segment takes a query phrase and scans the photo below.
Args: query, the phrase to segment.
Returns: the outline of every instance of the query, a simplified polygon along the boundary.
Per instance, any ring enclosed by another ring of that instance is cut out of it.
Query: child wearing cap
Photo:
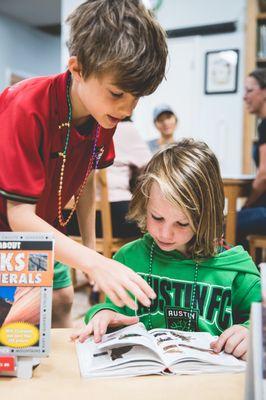
[[[169,105],[165,104],[161,104],[154,109],[153,114],[153,119],[155,126],[160,133],[160,137],[149,141],[148,142],[149,147],[152,153],[154,153],[161,148],[175,142],[174,138],[174,134],[177,126],[178,120],[177,116],[173,110]]]

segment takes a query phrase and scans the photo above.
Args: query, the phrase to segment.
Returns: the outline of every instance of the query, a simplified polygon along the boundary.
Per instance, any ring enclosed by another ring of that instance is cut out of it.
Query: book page
[[[203,367],[199,364],[207,364],[212,366],[217,365],[227,367],[232,367],[232,370],[236,369],[243,370],[245,367],[245,362],[237,359],[234,356],[226,354],[222,352],[218,354],[213,352],[210,346],[210,343],[216,340],[218,336],[213,336],[207,332],[188,332],[164,329],[156,329],[149,332],[154,338],[159,349],[158,352],[163,360],[165,365],[175,372],[184,371],[189,368],[196,371],[201,372]],[[179,367],[170,368],[175,365]],[[185,364],[183,368],[181,362]]]
[[[84,343],[76,342],[76,346],[81,374],[84,377],[109,376],[132,376],[155,373],[161,373],[164,369],[162,361],[156,352],[156,349],[145,328],[142,324],[136,324],[105,335],[100,343],[96,344],[91,336]]]
[[[149,334],[145,327],[142,323],[131,325],[114,332],[104,335],[101,342],[97,347],[101,350],[108,348],[109,349],[120,347],[126,345],[137,345],[149,348],[151,350],[157,354],[157,349],[154,343],[153,339]]]
[[[148,332],[153,336],[156,345],[159,353],[165,362],[165,364],[169,366],[177,360],[181,359],[188,349],[194,349],[203,351],[207,352],[211,351],[210,346],[211,342],[217,339],[217,337],[213,336],[208,333],[204,332],[188,332],[175,330],[165,329],[155,329]]]

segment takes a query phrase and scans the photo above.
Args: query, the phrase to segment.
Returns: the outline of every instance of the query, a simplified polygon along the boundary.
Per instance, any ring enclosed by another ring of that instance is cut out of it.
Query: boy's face
[[[189,223],[187,216],[183,213],[181,209],[174,206],[165,198],[159,186],[156,182],[153,182],[150,193],[150,195],[147,206],[147,229],[151,236],[152,236],[156,243],[162,250],[167,251],[177,250],[186,255],[186,245],[194,237],[194,233]]]
[[[107,129],[113,128],[122,120],[126,117],[131,115],[138,102],[138,99],[129,93],[123,91],[113,84],[112,74],[107,74],[98,78],[94,75],[89,76],[85,81],[80,75],[78,78],[73,74],[73,82],[71,90],[71,97],[73,109],[73,119],[77,121],[85,118],[91,116],[103,127]]]

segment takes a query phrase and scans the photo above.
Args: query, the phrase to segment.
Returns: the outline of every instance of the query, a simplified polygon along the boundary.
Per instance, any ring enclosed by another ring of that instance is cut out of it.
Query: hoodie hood
[[[212,257],[199,260],[200,266],[212,269],[217,269],[226,270],[250,273],[259,276],[259,272],[256,266],[248,252],[244,250],[243,246],[236,246],[228,250],[223,251]],[[182,254],[175,250],[167,252],[160,249],[155,242],[154,253],[155,255],[163,260],[164,258],[168,262],[176,262],[177,260],[184,265],[194,265],[196,260],[187,258]],[[144,243],[149,252],[154,241],[150,234],[146,233],[143,238]]]

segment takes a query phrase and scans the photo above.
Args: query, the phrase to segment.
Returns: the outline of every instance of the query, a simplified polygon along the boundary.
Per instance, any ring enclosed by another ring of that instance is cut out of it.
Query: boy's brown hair
[[[188,217],[191,227],[195,234],[187,247],[188,253],[194,258],[209,257],[215,255],[222,238],[223,226],[224,197],[223,184],[220,173],[219,164],[215,155],[205,143],[191,139],[184,139],[179,142],[159,151],[155,154],[147,165],[145,170],[134,192],[130,207],[128,218],[137,222],[142,230],[146,232],[146,222],[147,206],[152,183],[157,182],[166,199],[173,205],[181,209],[184,214]]]
[[[71,56],[76,56],[82,70],[84,80],[91,74],[98,76],[105,73],[112,73],[115,81],[113,83],[123,91],[128,92],[137,97],[150,94],[155,90],[164,77],[167,54],[166,36],[160,25],[139,0],[88,0],[71,13],[66,22],[70,24],[70,38],[68,42],[69,51]]]

